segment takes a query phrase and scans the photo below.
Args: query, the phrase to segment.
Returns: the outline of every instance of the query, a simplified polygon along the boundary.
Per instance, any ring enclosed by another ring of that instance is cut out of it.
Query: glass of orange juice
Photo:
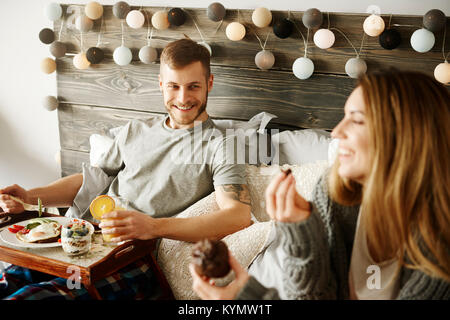
[[[90,210],[93,217],[103,222],[111,221],[112,220],[116,220],[115,218],[103,219],[102,217],[103,215],[112,211],[123,210],[129,210],[129,201],[124,197],[104,195],[100,195],[93,200],[90,206]],[[116,234],[102,233],[103,241],[112,244],[111,240],[117,236]],[[104,228],[101,229],[103,230],[111,229],[108,227]]]

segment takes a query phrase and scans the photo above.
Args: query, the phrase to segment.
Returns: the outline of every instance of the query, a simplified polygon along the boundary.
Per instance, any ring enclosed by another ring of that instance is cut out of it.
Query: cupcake
[[[209,278],[220,278],[226,276],[230,271],[229,258],[227,245],[222,240],[212,240],[206,239],[198,242],[194,245],[192,252],[193,262],[196,271],[199,275],[208,277]]]

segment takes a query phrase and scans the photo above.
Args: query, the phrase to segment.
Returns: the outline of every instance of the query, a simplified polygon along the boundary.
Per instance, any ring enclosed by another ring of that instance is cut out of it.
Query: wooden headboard
[[[308,57],[314,61],[315,72],[308,80],[299,80],[292,74],[292,65],[295,59],[304,56],[304,46],[300,35],[296,30],[288,39],[279,39],[273,34],[271,26],[261,29],[254,27],[251,18],[252,10],[239,10],[239,21],[247,26],[247,33],[243,41],[235,42],[227,39],[225,29],[229,22],[238,21],[238,10],[227,10],[225,20],[218,30],[219,23],[208,20],[205,9],[185,9],[189,14],[185,24],[162,31],[154,30],[151,44],[160,52],[168,42],[188,36],[195,41],[202,41],[193,21],[193,16],[205,39],[212,47],[212,71],[215,77],[214,87],[208,98],[208,113],[214,118],[224,118],[246,120],[263,111],[279,116],[271,121],[271,127],[286,128],[313,128],[332,129],[343,116],[343,107],[346,99],[354,87],[355,81],[346,75],[344,67],[347,60],[355,56],[354,50],[345,38],[337,31],[335,45],[327,50],[316,48],[312,40],[313,32],[309,34]],[[164,113],[163,99],[158,86],[159,62],[146,65],[139,61],[138,50],[147,44],[147,21],[142,29],[131,29],[125,23],[124,44],[133,51],[133,63],[124,67],[116,65],[112,58],[113,49],[121,45],[122,37],[121,21],[112,15],[112,6],[104,6],[102,42],[108,43],[100,46],[105,51],[105,58],[101,64],[92,66],[86,70],[78,70],[72,64],[73,55],[80,52],[80,31],[63,26],[61,41],[67,44],[68,52],[66,56],[57,60],[57,92],[60,103],[58,110],[62,177],[80,171],[82,161],[89,162],[89,136],[123,124],[133,118],[145,118],[152,114]],[[395,67],[401,70],[416,70],[432,75],[436,65],[443,62],[442,51],[443,32],[435,34],[437,43],[430,52],[420,54],[412,49],[409,42],[411,33],[422,26],[422,17],[393,15],[390,23],[417,27],[394,27],[402,34],[402,42],[399,48],[392,51],[383,49],[376,38],[365,36],[361,56],[367,63],[369,71],[390,67]],[[362,24],[367,15],[329,13],[329,27],[341,29],[359,51],[363,34]],[[261,49],[254,31],[263,42],[270,31],[266,48],[275,54],[275,66],[268,71],[259,70],[254,63],[254,57]],[[83,50],[96,46],[101,25],[101,19],[95,21],[93,30],[83,36]],[[301,21],[302,13],[290,11],[290,16],[306,38],[307,32]],[[272,11],[273,21],[288,17],[288,12]],[[143,7],[150,15],[165,8],[157,7]],[[62,21],[57,21],[54,26],[55,35],[59,34]],[[324,12],[323,28],[328,27],[328,14]],[[390,15],[383,17],[387,26]],[[445,42],[450,45],[450,31]],[[450,30],[448,19],[446,30]],[[66,22],[74,17],[67,16]],[[70,6],[65,5],[63,12]]]

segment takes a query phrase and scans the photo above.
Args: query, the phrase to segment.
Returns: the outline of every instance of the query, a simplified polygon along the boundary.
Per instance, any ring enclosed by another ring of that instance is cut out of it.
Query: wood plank
[[[279,116],[275,123],[307,128],[311,127],[327,129],[333,128],[342,115],[342,109],[346,99],[354,87],[355,80],[344,76],[326,75],[316,74],[307,81],[298,80],[292,73],[280,71],[265,71],[239,68],[213,67],[215,78],[214,86],[208,98],[208,112],[213,117],[229,118],[247,120],[257,113],[264,111],[273,113]],[[67,58],[58,62],[58,96],[60,101],[71,104],[119,108],[138,111],[164,113],[163,99],[159,90],[157,77],[158,65],[147,65],[143,67],[131,65],[124,69],[114,65],[102,65],[93,70],[82,71],[75,69]]]
[[[85,152],[69,150],[65,149],[61,149],[61,177],[64,177],[73,174],[82,172],[82,162],[90,163],[89,157],[89,153]]]
[[[254,57],[261,48],[255,32],[263,43],[269,33],[266,49],[272,50],[276,58],[274,70],[291,70],[293,61],[304,54],[304,46],[300,33],[296,31],[287,39],[279,39],[272,33],[272,26],[257,29],[252,23],[251,17],[253,10],[239,10],[239,19],[237,10],[228,10],[224,22],[216,32],[219,23],[211,21],[207,18],[205,9],[185,9],[195,20],[205,39],[213,48],[212,64],[216,65],[255,68]],[[395,67],[401,70],[416,70],[432,75],[435,66],[442,61],[442,49],[443,31],[435,34],[436,40],[434,48],[428,53],[416,53],[411,47],[409,40],[413,32],[422,27],[422,16],[392,15],[391,26],[399,31],[402,37],[402,44],[396,50],[386,50],[381,47],[377,37],[365,37],[362,56],[367,61],[369,70],[376,70],[380,68]],[[348,59],[355,56],[354,50],[347,40],[339,33],[335,31],[336,41],[332,48],[325,50],[316,47],[312,41],[314,29],[308,36],[308,56],[314,61],[316,73],[345,74],[344,66]],[[359,14],[330,13],[330,27],[341,29],[359,52],[363,33],[362,25],[367,15]],[[112,16],[112,6],[104,6],[104,25],[102,33],[102,47],[106,54],[105,64],[113,64],[111,52],[122,43],[122,29],[120,20]],[[186,23],[179,27],[172,26],[166,30],[154,30],[151,46],[161,49],[170,41],[182,38],[184,34],[197,41],[201,41],[201,37],[194,24],[192,18],[188,17]],[[143,65],[138,60],[138,50],[147,43],[148,22],[141,29],[133,29],[124,24],[124,33],[125,45],[133,50],[135,64]],[[61,40],[67,44],[69,52],[73,54],[80,52],[80,34],[78,30],[65,27],[62,32]],[[246,25],[247,33],[242,41],[230,41],[225,34],[226,26],[231,22],[238,20]],[[94,29],[83,36],[83,48],[86,49],[97,44],[102,19],[97,19],[95,23]],[[306,38],[307,30],[301,22],[302,11],[290,11],[290,18],[294,21]],[[288,16],[288,12],[272,11],[274,21]],[[143,7],[150,15],[164,8],[158,7]],[[322,28],[328,28],[328,16],[325,11]],[[61,26],[60,21],[56,21],[54,29],[58,35]],[[385,24],[389,25],[390,15],[384,15]],[[450,31],[446,38],[446,43],[450,43]],[[447,30],[450,30],[450,19],[447,19]],[[67,6],[63,6],[65,12]],[[137,9],[141,7],[131,7]]]

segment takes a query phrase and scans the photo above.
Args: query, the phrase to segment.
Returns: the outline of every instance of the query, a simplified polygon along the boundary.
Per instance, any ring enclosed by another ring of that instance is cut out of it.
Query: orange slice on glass
[[[102,218],[103,214],[113,211],[115,207],[115,203],[114,199],[107,195],[100,195],[95,198],[91,203],[89,208],[91,213],[94,218],[99,220]]]

